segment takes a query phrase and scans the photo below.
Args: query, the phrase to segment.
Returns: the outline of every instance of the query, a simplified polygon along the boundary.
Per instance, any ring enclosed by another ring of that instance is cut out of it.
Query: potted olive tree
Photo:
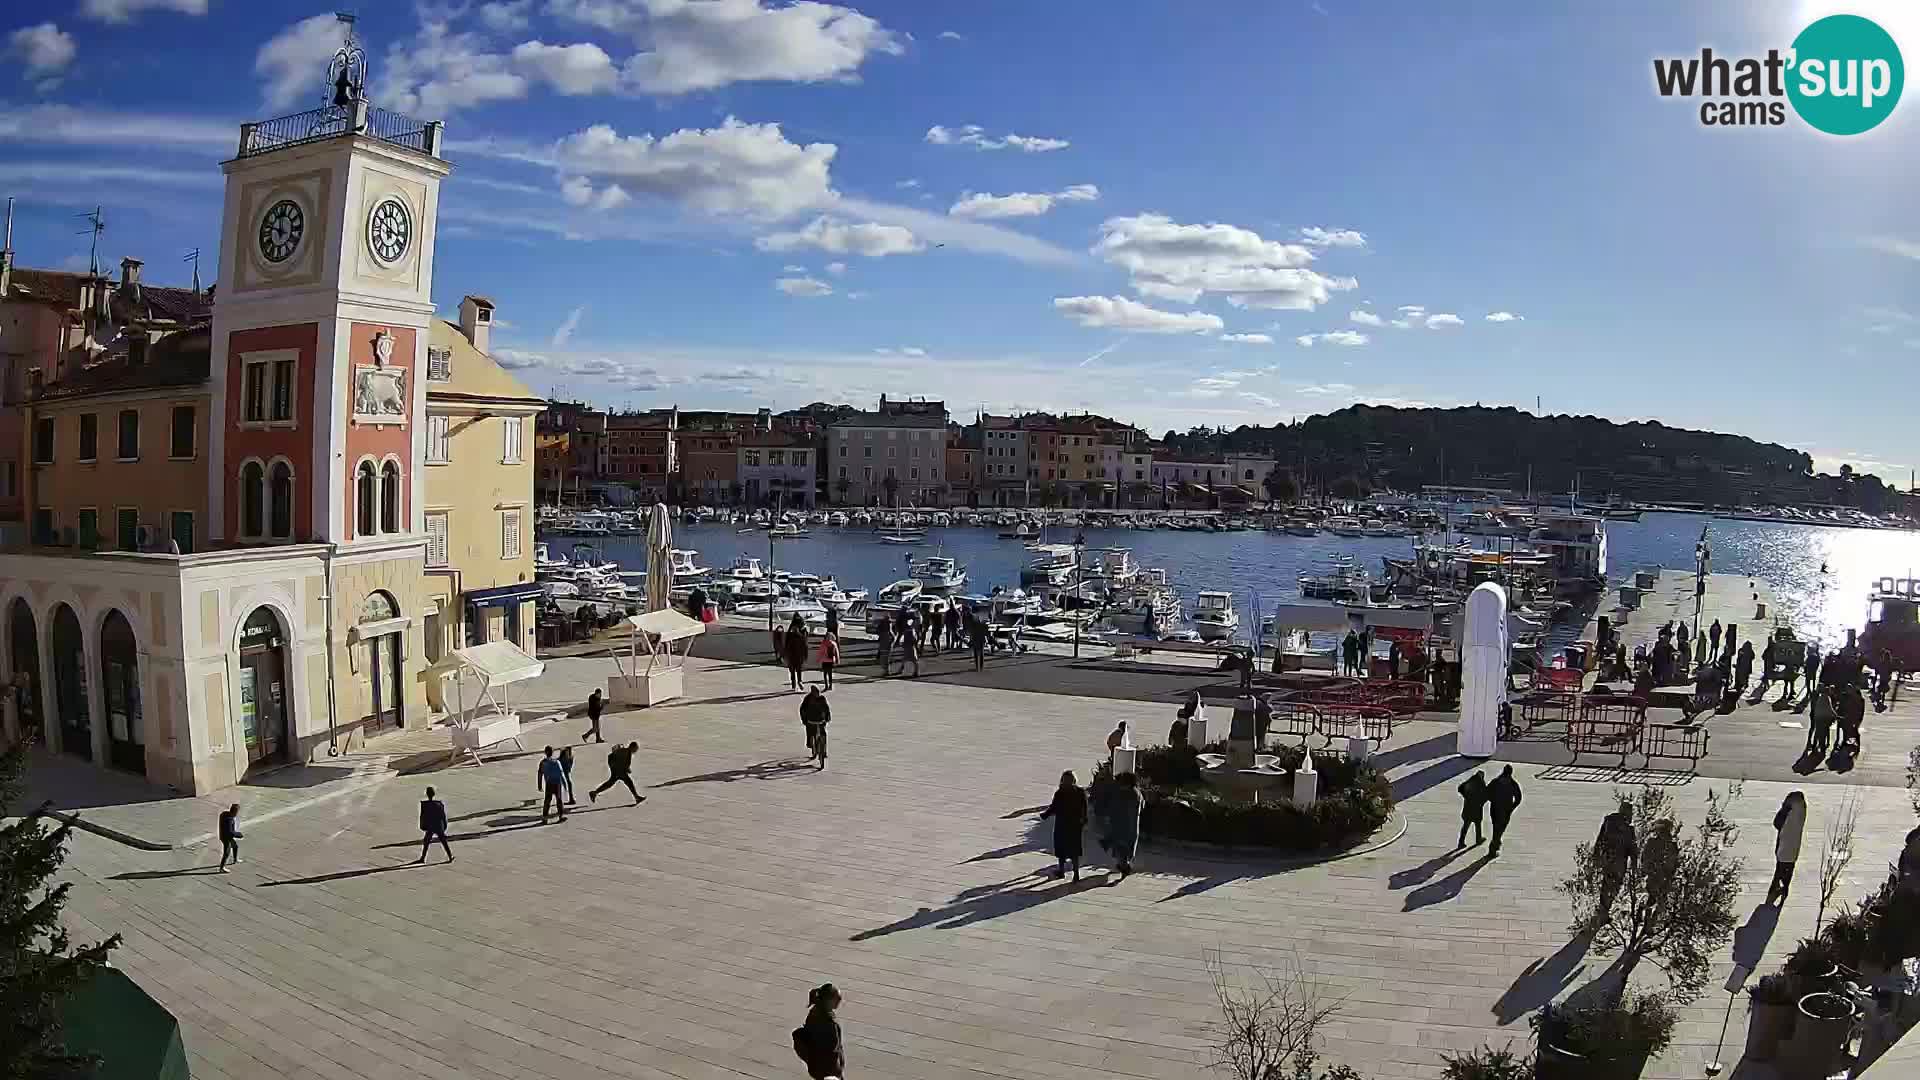
[[[1537,1020],[1539,1077],[1606,1077],[1610,1080],[1632,1080],[1672,1036],[1673,1008],[1693,1001],[1703,990],[1714,958],[1733,935],[1740,865],[1731,852],[1736,830],[1727,819],[1721,794],[1709,791],[1706,818],[1690,830],[1682,828],[1668,792],[1645,785],[1628,801],[1640,856],[1622,866],[1591,842],[1576,849],[1574,870],[1559,886],[1572,905],[1572,932],[1588,934],[1595,955],[1617,955],[1608,987],[1588,1003],[1549,1006]],[[1630,994],[1634,970],[1649,960],[1665,974],[1668,985],[1660,994]]]

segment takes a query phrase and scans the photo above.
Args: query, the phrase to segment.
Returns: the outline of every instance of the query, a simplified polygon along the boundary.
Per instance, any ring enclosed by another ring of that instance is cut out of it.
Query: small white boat
[[[1349,517],[1335,517],[1328,520],[1325,528],[1334,535],[1346,537],[1362,537],[1366,536],[1365,526],[1357,519]]]
[[[835,510],[826,515],[825,523],[830,526],[841,527],[849,524],[849,516],[843,511]]]
[[[675,582],[689,582],[707,578],[712,573],[711,568],[699,565],[697,561],[698,550],[686,549],[669,549],[669,568]]]
[[[1003,539],[1029,540],[1035,538],[1039,535],[1039,530],[1031,523],[1022,521],[1010,528],[1000,532],[999,537]]]
[[[1189,619],[1200,640],[1209,642],[1228,640],[1235,636],[1239,627],[1239,619],[1229,593],[1222,591],[1203,591],[1197,594],[1196,605]]]
[[[879,540],[884,543],[903,545],[912,545],[924,543],[927,539],[926,535],[920,532],[894,531],[880,533]]]
[[[1302,519],[1289,519],[1284,526],[1282,531],[1289,535],[1305,537],[1316,537],[1319,532],[1318,526],[1312,522]]]
[[[927,589],[953,589],[962,586],[966,579],[966,569],[951,558],[942,556],[932,556],[917,561],[910,566],[910,576],[922,583]]]
[[[775,538],[796,538],[808,536],[810,531],[794,522],[786,522],[776,525],[768,530],[768,536]]]
[[[758,557],[736,556],[725,576],[741,581],[758,581],[765,580],[767,576]]]
[[[884,605],[898,605],[908,603],[922,594],[924,587],[920,580],[904,579],[892,583],[882,588],[878,594],[877,603]]]

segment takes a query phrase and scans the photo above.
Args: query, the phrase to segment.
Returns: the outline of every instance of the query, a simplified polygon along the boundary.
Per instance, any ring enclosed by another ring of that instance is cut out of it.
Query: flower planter
[[[1825,1078],[1837,1069],[1844,1055],[1848,1038],[1857,1010],[1852,1001],[1842,995],[1826,992],[1817,992],[1802,996],[1797,1005],[1793,1034],[1787,1039],[1781,1061],[1785,1077]]]
[[[1535,1061],[1535,1080],[1638,1080],[1645,1068],[1649,1056],[1645,1054],[1608,1058],[1591,1057],[1542,1040],[1539,1046]]]
[[[1774,1004],[1754,1002],[1750,1005],[1745,1058],[1754,1061],[1772,1061],[1781,1043],[1793,1033],[1798,1008],[1792,1004]]]

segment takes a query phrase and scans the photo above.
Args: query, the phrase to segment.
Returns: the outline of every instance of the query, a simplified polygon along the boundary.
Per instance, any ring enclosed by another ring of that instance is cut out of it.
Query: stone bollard
[[[1115,777],[1135,771],[1136,749],[1123,747],[1112,750],[1110,760],[1112,768],[1112,773]]]
[[[1292,779],[1291,799],[1299,807],[1309,807],[1317,801],[1317,773],[1314,768],[1312,755],[1309,750],[1304,757],[1300,766],[1295,772]]]
[[[1188,745],[1198,751],[1204,751],[1209,742],[1208,719],[1203,706],[1187,722],[1187,737]]]

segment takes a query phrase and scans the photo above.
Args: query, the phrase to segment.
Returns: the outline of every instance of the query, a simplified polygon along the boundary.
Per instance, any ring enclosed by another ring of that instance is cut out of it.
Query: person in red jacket
[[[829,690],[833,688],[834,672],[840,660],[840,646],[836,634],[829,630],[822,638],[818,646],[817,659],[823,675],[822,685]]]

